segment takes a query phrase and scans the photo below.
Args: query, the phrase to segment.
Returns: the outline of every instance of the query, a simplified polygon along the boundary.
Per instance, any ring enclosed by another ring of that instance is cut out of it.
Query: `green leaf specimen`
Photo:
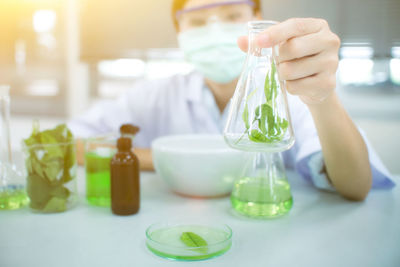
[[[192,249],[201,253],[206,254],[208,250],[207,245],[208,245],[206,241],[203,238],[196,234],[192,232],[183,232],[180,238],[186,246],[190,247],[194,247],[194,249]]]
[[[250,121],[248,107],[248,102],[249,100],[257,90],[257,89],[250,93],[246,99],[245,107],[242,116],[246,128],[245,135],[246,133],[251,141],[261,143],[271,143],[282,140],[283,137],[288,127],[288,122],[285,118],[281,118],[277,113],[276,106],[276,102],[278,94],[278,88],[276,76],[276,67],[273,61],[271,63],[271,71],[268,72],[265,79],[264,90],[265,98],[266,102],[256,107],[252,124]],[[237,141],[239,142],[242,137]]]
[[[65,124],[62,124],[53,129],[40,132],[37,123],[33,126],[33,131],[30,137],[24,140],[27,152],[27,157],[25,162],[28,174],[27,181],[27,192],[30,199],[30,204],[31,208],[44,212],[59,212],[67,210],[67,202],[72,192],[64,185],[76,177],[76,159],[74,139],[72,134]]]

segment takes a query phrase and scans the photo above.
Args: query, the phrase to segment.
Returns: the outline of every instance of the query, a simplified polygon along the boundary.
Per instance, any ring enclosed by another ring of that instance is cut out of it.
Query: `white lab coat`
[[[117,132],[121,124],[132,123],[139,126],[141,130],[135,138],[135,147],[150,147],[153,140],[158,137],[167,135],[200,133],[221,134],[227,118],[228,106],[221,116],[212,94],[205,84],[203,76],[195,71],[187,75],[178,75],[170,78],[158,80],[137,82],[133,88],[129,90],[116,100],[108,100],[95,105],[86,113],[70,122],[69,126],[76,137],[84,138],[95,135]],[[323,163],[321,148],[316,129],[309,111],[305,104],[296,96],[288,95],[288,101],[296,142],[291,149],[283,153],[285,162],[288,167],[296,168],[304,178],[311,182],[318,188],[332,190],[333,188],[327,180],[325,175],[319,173]],[[380,188],[390,188],[394,186],[389,173],[381,162],[373,149],[367,141],[373,174],[373,187]]]

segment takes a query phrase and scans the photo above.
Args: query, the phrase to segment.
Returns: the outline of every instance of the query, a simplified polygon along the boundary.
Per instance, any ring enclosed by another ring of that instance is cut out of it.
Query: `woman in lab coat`
[[[124,123],[132,123],[140,126],[141,130],[135,140],[136,151],[143,167],[152,168],[151,162],[150,143],[156,138],[163,135],[201,133],[221,133],[226,120],[229,103],[234,91],[244,60],[247,47],[246,22],[260,19],[260,0],[173,0],[172,15],[178,34],[178,43],[188,61],[194,65],[195,71],[187,75],[179,75],[163,80],[139,82],[116,101],[104,102],[93,107],[85,114],[69,123],[75,135],[82,138],[118,130],[119,126]],[[394,186],[387,171],[350,118],[340,102],[335,91],[340,40],[330,29],[327,22],[322,19],[306,18],[290,19],[269,28],[258,36],[257,42],[260,47],[269,47],[279,45],[278,69],[281,79],[286,81],[287,90],[290,94],[288,98],[296,141],[296,145],[284,153],[285,164],[299,171],[303,177],[319,188],[336,191],[344,197],[354,200],[363,200],[372,187],[389,188]]]

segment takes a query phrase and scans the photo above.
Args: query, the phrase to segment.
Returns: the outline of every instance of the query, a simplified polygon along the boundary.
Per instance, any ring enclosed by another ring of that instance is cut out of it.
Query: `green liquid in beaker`
[[[110,190],[110,162],[112,158],[114,153],[110,149],[109,153],[105,153],[99,154],[95,152],[88,152],[85,154],[86,182],[86,196],[89,203],[93,205],[100,206],[106,206],[106,207],[111,205]]]
[[[258,178],[244,177],[237,181],[234,186],[231,196],[231,202],[234,209],[245,216],[262,218],[277,217],[288,213],[292,206],[293,202],[289,183],[284,179],[277,179],[270,181],[265,178]]]
[[[18,209],[26,205],[29,201],[25,190],[23,186],[20,186],[10,185],[6,187],[0,187],[0,209],[11,210]]]

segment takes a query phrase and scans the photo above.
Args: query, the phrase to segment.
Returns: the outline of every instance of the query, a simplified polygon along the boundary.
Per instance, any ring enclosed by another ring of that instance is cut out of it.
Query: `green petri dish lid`
[[[157,223],[150,226],[146,231],[146,244],[149,250],[158,256],[169,259],[181,261],[196,261],[210,259],[222,255],[230,249],[232,242],[232,231],[230,227],[224,224],[206,223]]]

